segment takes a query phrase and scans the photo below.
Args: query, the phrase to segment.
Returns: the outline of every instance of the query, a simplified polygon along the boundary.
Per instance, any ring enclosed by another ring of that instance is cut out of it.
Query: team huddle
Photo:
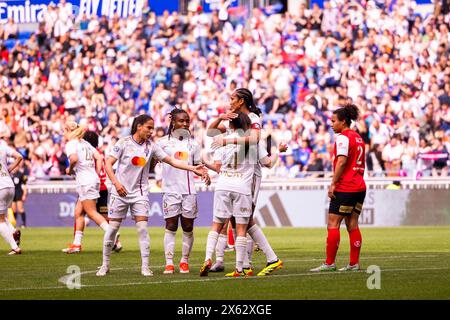
[[[261,167],[273,168],[279,158],[279,153],[287,150],[287,145],[282,143],[275,147],[267,148],[261,138],[262,123],[259,110],[254,103],[252,94],[248,89],[241,88],[232,93],[229,111],[221,115],[209,125],[207,135],[214,138],[212,146],[212,161],[201,156],[201,147],[191,135],[189,114],[185,110],[174,108],[170,114],[171,120],[167,135],[155,142],[151,140],[154,128],[154,120],[149,115],[143,114],[134,118],[130,135],[119,139],[105,159],[97,149],[98,135],[71,121],[64,126],[65,150],[69,160],[68,174],[74,174],[78,199],[75,209],[74,235],[72,244],[62,251],[68,254],[81,252],[86,215],[104,231],[102,264],[95,275],[104,276],[110,272],[111,251],[119,252],[122,248],[119,238],[119,228],[129,212],[135,222],[138,235],[141,258],[141,274],[146,277],[154,274],[149,268],[150,238],[147,228],[150,206],[148,195],[148,179],[153,163],[158,162],[162,167],[163,210],[165,222],[164,249],[166,263],[163,273],[169,275],[175,272],[174,254],[176,233],[180,222],[182,230],[182,248],[179,273],[189,273],[189,259],[194,241],[194,222],[198,214],[194,174],[199,176],[206,185],[212,183],[207,170],[212,170],[218,174],[215,186],[212,224],[207,239],[204,262],[199,272],[201,277],[208,276],[209,272],[220,272],[224,270],[223,254],[227,245],[227,226],[231,224],[235,241],[236,258],[234,271],[224,274],[228,277],[245,277],[254,275],[252,260],[254,244],[265,254],[267,264],[256,276],[266,276],[283,267],[283,262],[275,253],[264,233],[253,219],[262,177]],[[345,219],[351,242],[350,263],[342,271],[359,270],[359,256],[362,240],[358,225],[358,221],[365,195],[364,173],[365,155],[364,145],[358,134],[350,128],[351,121],[358,118],[358,109],[351,104],[335,111],[331,119],[332,127],[337,135],[335,149],[334,176],[328,194],[331,199],[328,221],[327,258],[326,263],[310,271],[336,271],[334,260],[338,249],[340,223]],[[22,160],[21,155],[3,142],[0,146],[0,233],[11,246],[10,255],[22,253],[13,235],[15,231],[5,216],[14,196],[14,185],[10,177]],[[112,186],[108,192],[106,177],[111,181]],[[13,164],[7,165],[8,157],[14,158]],[[212,262],[214,253],[217,261]]]

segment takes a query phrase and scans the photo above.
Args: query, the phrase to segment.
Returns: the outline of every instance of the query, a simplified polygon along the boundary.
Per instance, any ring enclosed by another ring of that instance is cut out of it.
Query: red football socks
[[[230,246],[234,246],[235,244],[233,232],[233,230],[231,226],[228,229],[228,243]]]
[[[350,265],[354,265],[358,263],[359,263],[359,259],[360,251],[362,243],[362,237],[359,228],[357,228],[349,232],[350,244]]]
[[[326,264],[330,265],[334,263],[338,249],[340,240],[340,229],[336,228],[332,228],[334,229],[328,229],[328,233],[326,251],[327,258],[326,260]]]

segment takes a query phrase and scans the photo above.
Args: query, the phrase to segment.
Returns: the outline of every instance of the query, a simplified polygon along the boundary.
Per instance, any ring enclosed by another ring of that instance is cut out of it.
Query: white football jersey
[[[185,138],[181,139],[171,136],[170,139],[168,135],[161,138],[157,143],[166,154],[173,158],[184,162],[190,165],[198,164],[201,162],[200,153],[200,146],[193,138]],[[175,168],[168,164],[162,162],[162,191],[165,193],[188,194],[196,194],[194,179],[194,174],[193,172]]]
[[[261,177],[262,176],[261,167],[258,161],[257,160],[259,157],[258,153],[259,147],[257,149],[257,147],[253,145],[251,146],[250,147],[250,152],[249,150],[250,157],[254,163],[256,163],[255,167],[255,171],[254,174],[259,177]],[[255,129],[260,130],[262,127],[262,118],[257,115],[256,113],[250,112],[251,113],[247,114],[251,121],[251,129]],[[227,130],[225,134],[231,134],[232,132],[229,126],[229,121],[224,121],[224,125],[226,129]]]
[[[219,149],[214,153],[214,161],[218,161],[222,164],[218,179],[216,183],[215,190],[232,191],[247,195],[251,195],[252,191],[253,175],[255,175],[255,170],[256,166],[259,166],[259,158],[256,165],[252,159],[245,157],[245,147],[242,145],[229,144]],[[236,132],[226,137],[229,138],[234,138],[238,136]],[[267,155],[267,153],[262,152],[258,152],[258,154]]]
[[[93,184],[100,183],[99,178],[95,169],[95,163],[94,154],[98,154],[98,151],[91,145],[86,141],[82,139],[78,140],[75,139],[68,142],[65,147],[65,152],[68,158],[70,158],[70,155],[75,154],[78,156],[78,160],[74,168],[76,180],[77,185],[80,186]]]
[[[9,188],[14,188],[15,186],[8,170],[8,166],[7,161],[8,157],[12,157],[13,153],[14,155],[15,150],[8,146],[5,141],[5,143],[0,143],[0,189]]]
[[[143,196],[148,194],[148,179],[150,168],[151,160],[153,157],[160,161],[168,156],[158,145],[148,140],[142,144],[138,144],[131,135],[121,139],[115,144],[110,153],[111,156],[117,159],[117,168],[115,174],[119,182],[123,185],[127,192],[127,198],[130,198],[138,196]],[[112,195],[119,196],[115,187],[113,186],[111,190]]]

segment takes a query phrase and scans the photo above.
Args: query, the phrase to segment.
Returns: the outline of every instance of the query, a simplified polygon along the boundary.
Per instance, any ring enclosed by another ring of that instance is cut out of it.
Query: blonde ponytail
[[[69,121],[65,123],[64,129],[66,133],[67,140],[80,139],[82,139],[86,131],[86,126],[84,125],[79,125],[75,122],[73,121]]]

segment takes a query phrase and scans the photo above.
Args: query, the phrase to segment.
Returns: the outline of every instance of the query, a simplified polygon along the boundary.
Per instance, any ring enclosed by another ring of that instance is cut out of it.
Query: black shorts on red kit
[[[366,195],[366,191],[358,192],[338,192],[334,191],[335,198],[330,201],[329,208],[329,213],[346,216],[351,214],[353,212],[360,214],[362,210],[362,206]]]
[[[108,190],[101,190],[100,192],[100,196],[97,200],[96,206],[97,208],[97,212],[101,214],[107,214],[108,212]]]

